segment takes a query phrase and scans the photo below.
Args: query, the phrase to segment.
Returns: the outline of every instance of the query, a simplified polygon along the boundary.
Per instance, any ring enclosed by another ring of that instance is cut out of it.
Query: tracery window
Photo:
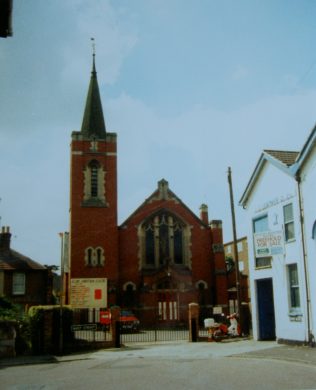
[[[189,255],[188,246],[190,230],[188,226],[179,218],[164,209],[158,213],[151,216],[142,224],[141,231],[143,242],[143,256],[142,263],[144,267],[155,268],[169,264],[188,265]]]

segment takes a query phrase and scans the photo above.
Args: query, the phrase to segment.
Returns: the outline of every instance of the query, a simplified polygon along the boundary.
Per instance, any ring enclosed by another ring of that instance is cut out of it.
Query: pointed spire
[[[97,78],[97,75],[95,63],[95,48],[94,39],[91,37],[93,49],[93,59],[91,75],[89,87],[87,96],[85,109],[82,123],[81,132],[85,137],[90,138],[94,137],[104,139],[106,136],[106,130],[101,101]]]

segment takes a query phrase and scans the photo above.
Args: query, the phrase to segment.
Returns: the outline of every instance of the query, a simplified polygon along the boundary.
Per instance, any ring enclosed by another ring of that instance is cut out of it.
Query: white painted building
[[[268,150],[263,151],[240,201],[248,217],[249,274],[252,308],[253,335],[256,340],[276,339],[280,342],[284,341],[303,342],[312,342],[316,329],[316,240],[316,222],[316,152],[315,148],[316,128],[314,128],[301,152],[276,151]]]

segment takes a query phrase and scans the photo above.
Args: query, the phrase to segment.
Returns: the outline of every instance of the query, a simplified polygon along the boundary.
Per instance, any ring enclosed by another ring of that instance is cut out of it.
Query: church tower
[[[118,278],[118,237],[117,214],[117,161],[116,134],[107,132],[104,119],[95,66],[95,53],[93,53],[93,61],[90,81],[83,118],[81,130],[72,132],[71,151],[70,196],[70,278],[108,278],[108,304],[115,303]]]

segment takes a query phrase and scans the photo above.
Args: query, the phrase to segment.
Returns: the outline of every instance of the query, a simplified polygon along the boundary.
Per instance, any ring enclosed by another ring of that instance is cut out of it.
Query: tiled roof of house
[[[23,271],[30,270],[45,270],[46,267],[23,255],[11,249],[8,250],[0,251],[0,270],[19,270]]]
[[[271,150],[265,150],[263,151],[287,166],[294,164],[299,154],[299,152],[295,151],[289,151]]]

